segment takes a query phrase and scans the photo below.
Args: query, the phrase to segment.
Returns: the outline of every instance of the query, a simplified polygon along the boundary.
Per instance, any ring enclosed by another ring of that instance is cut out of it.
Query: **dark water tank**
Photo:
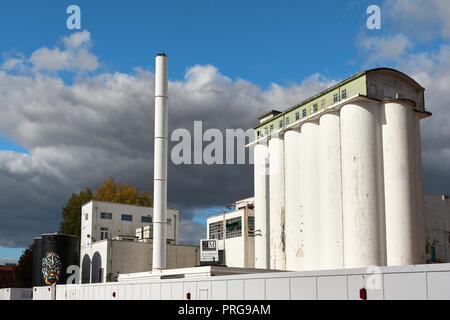
[[[67,268],[72,265],[79,266],[79,237],[70,235],[58,234],[44,234],[40,237],[34,239],[33,262],[33,286],[46,286],[54,283],[61,284],[67,284],[67,278],[73,274],[73,270],[69,275],[67,272]]]

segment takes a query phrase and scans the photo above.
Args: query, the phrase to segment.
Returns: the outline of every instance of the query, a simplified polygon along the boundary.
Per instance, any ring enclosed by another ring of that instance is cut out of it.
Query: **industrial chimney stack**
[[[153,225],[154,229],[153,234],[153,272],[157,272],[166,268],[166,231],[167,209],[167,168],[168,146],[168,57],[164,54],[156,54],[155,81],[155,127],[154,150],[154,206]]]

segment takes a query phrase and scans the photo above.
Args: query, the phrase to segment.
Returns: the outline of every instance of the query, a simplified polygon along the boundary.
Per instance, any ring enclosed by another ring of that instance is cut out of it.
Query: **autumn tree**
[[[81,226],[81,207],[88,202],[92,200],[93,196],[92,191],[87,187],[86,190],[82,191],[78,194],[73,194],[69,200],[66,204],[62,209],[63,220],[60,226],[60,232],[64,234],[80,236]]]
[[[13,274],[17,287],[26,288],[32,288],[33,259],[33,252],[34,246],[32,245],[23,252],[23,253],[19,259],[18,263],[13,270]]]
[[[77,194],[73,194],[62,211],[63,219],[60,228],[61,233],[80,236],[81,229],[81,207],[86,203],[92,200],[104,201],[118,203],[129,204],[149,207],[153,207],[152,196],[146,191],[138,192],[137,188],[127,183],[117,185],[112,177],[109,177],[96,191],[94,195],[89,188]]]

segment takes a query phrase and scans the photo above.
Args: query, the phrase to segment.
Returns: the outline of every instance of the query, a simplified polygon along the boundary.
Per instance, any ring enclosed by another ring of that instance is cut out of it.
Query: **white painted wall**
[[[424,299],[437,300],[450,300],[450,264],[435,264],[433,265],[419,265],[396,267],[381,267],[378,273],[372,273],[365,269],[349,269],[295,272],[283,272],[216,276],[191,279],[187,278],[181,279],[154,280],[131,283],[126,282],[84,285],[56,285],[56,300],[90,300],[181,300],[186,299],[186,294],[190,292],[192,300],[272,300],[276,299],[295,300],[323,300],[328,299],[359,300],[359,289],[366,287],[368,300]],[[33,295],[36,300],[49,298],[45,293],[41,295]],[[369,282],[379,285],[374,287],[367,286]],[[48,288],[39,286],[38,290]]]
[[[145,223],[141,222],[141,216],[148,216],[153,217],[153,208],[139,206],[97,201],[92,201],[82,206],[81,245],[82,248],[95,242],[101,240],[101,227],[108,228],[108,238],[112,238],[118,235],[131,236],[135,236],[137,228],[144,226],[151,225],[151,223]],[[172,223],[166,225],[167,230],[166,232],[168,240],[178,243],[178,230],[179,226],[178,219],[179,211],[174,209],[168,209],[168,218]],[[101,219],[101,212],[112,213],[112,219]],[[121,214],[132,215],[132,221],[121,221]],[[85,220],[86,213],[88,216],[88,220]]]

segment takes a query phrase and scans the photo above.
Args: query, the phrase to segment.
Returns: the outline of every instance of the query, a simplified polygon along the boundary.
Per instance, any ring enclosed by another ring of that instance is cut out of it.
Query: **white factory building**
[[[381,68],[362,72],[282,112],[272,111],[260,117],[260,123],[255,127],[257,140],[250,145],[254,147],[255,163],[255,222],[258,235],[255,239],[255,267],[285,270],[309,270],[365,267],[371,265],[386,266],[407,265],[425,263],[425,234],[420,133],[420,120],[431,115],[424,108],[424,88],[407,75],[393,69]]]
[[[208,239],[216,239],[219,256],[219,262],[223,265],[231,267],[254,268],[254,221],[253,198],[249,198],[235,202],[233,206],[235,210],[221,214],[212,216],[207,218],[207,235]]]
[[[97,283],[117,280],[118,275],[123,273],[142,272],[151,270],[152,266],[153,238],[153,208],[131,205],[98,201],[93,200],[82,206],[81,215],[81,240],[80,271],[82,283]],[[178,240],[179,234],[179,212],[175,209],[168,209],[166,224],[167,248],[168,265],[172,268],[183,267],[193,267],[199,264],[199,246],[180,245]]]

